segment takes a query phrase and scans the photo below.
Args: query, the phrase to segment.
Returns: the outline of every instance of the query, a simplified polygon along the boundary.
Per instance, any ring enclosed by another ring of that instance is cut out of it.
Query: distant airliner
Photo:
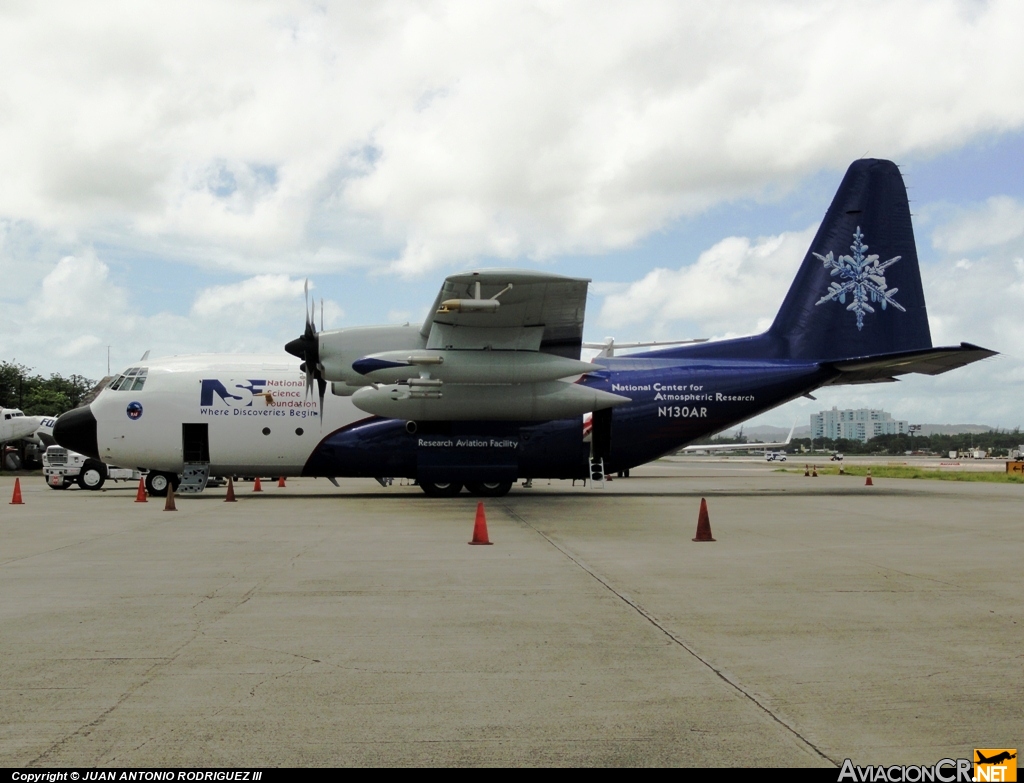
[[[151,482],[183,481],[183,489],[200,489],[211,474],[400,477],[415,479],[428,495],[455,495],[465,486],[474,495],[504,495],[517,478],[601,478],[606,471],[626,471],[823,386],[894,381],[905,373],[939,374],[995,354],[971,344],[936,348],[932,346],[905,186],[897,166],[885,160],[859,160],[851,164],[771,327],[760,335],[580,361],[588,280],[523,270],[483,270],[448,276],[423,326],[359,327],[317,332],[307,311],[305,333],[285,347],[295,360],[282,357],[185,357],[139,363],[125,370],[88,406],[62,415],[53,436],[62,445],[107,463],[152,468]],[[590,433],[584,433],[584,414],[593,413]]]

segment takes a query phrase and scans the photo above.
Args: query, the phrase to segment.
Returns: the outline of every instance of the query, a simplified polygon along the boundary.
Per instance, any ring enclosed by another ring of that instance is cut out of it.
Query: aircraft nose
[[[97,428],[97,422],[90,405],[66,412],[59,417],[54,425],[53,436],[57,443],[63,447],[96,459],[100,459],[98,451]]]

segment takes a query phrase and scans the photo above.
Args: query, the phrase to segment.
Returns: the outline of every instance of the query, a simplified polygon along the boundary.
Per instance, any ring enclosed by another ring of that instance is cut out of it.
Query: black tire
[[[170,484],[176,491],[180,482],[178,475],[157,471],[150,471],[147,475],[145,481],[146,490],[150,496],[157,497],[165,497],[167,494],[167,488]]]
[[[84,464],[78,476],[77,481],[80,488],[85,490],[98,491],[103,487],[107,477],[106,467],[103,463],[93,460],[87,460]]]
[[[514,482],[512,481],[504,481],[500,482],[475,482],[466,484],[466,488],[471,495],[482,497],[499,497],[508,494]]]
[[[454,482],[443,482],[421,481],[419,484],[424,493],[432,497],[453,497],[458,495],[462,488],[462,484]]]

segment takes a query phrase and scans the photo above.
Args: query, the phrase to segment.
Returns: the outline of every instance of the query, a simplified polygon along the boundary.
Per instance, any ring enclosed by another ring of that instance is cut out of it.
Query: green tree
[[[47,378],[37,374],[33,376],[31,368],[12,362],[2,361],[0,365],[0,406],[11,408],[20,408],[27,415],[58,415],[79,405],[89,393],[95,384],[93,380],[74,374],[66,378],[56,373]]]

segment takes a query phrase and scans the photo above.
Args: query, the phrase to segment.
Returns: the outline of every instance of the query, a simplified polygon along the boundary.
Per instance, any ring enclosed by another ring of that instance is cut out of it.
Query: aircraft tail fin
[[[769,332],[789,358],[823,362],[929,349],[932,345],[906,189],[900,171],[893,162],[875,159],[861,159],[850,165]]]

